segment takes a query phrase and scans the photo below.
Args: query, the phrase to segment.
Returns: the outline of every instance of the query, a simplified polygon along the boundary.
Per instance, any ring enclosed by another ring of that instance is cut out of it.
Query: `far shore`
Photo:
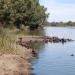
[[[63,26],[59,25],[61,26],[57,25],[57,26],[48,25],[44,27],[75,27],[75,24],[74,26],[70,26],[66,25],[67,26]]]

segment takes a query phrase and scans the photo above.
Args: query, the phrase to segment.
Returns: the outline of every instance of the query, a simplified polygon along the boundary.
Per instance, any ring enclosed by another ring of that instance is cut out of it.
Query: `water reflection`
[[[75,41],[71,42],[68,42],[63,44],[61,43],[49,43],[42,45],[42,48],[40,44],[39,46],[40,46],[38,54],[38,59],[35,60],[37,61],[34,61],[33,69],[34,67],[33,73],[35,73],[37,75],[75,75],[75,56],[73,56],[72,58],[71,54],[74,54],[75,55]],[[45,35],[50,36],[56,36],[62,38],[62,37],[67,38],[69,38],[75,40],[75,34],[74,36],[75,32],[75,29],[73,28],[56,27],[45,27]]]
[[[42,43],[37,42],[39,43],[33,43],[32,42],[31,47],[35,49],[37,53],[36,59],[33,60],[38,61],[36,60],[40,58],[38,57],[40,52],[42,52],[44,47],[45,47],[45,43],[40,42]],[[34,63],[34,62],[33,61],[33,63]]]

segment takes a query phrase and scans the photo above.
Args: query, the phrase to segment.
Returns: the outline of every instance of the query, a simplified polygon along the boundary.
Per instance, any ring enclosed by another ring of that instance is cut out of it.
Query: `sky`
[[[48,21],[53,22],[53,21],[57,22],[61,22],[61,21],[65,22],[70,21],[75,21],[75,0],[40,0],[40,4],[45,6],[47,8],[47,12],[50,13],[48,20]]]

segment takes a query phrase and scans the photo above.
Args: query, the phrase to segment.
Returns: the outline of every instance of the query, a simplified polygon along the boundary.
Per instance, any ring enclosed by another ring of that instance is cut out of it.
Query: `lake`
[[[49,43],[41,45],[40,46],[38,56],[39,57],[34,60],[33,69],[34,67],[33,73],[35,73],[35,75],[75,75],[75,56],[72,56],[70,55],[73,54],[75,55],[75,41],[71,41],[73,42],[68,42],[63,44],[61,43]],[[44,27],[44,34],[47,36],[55,36],[61,38],[67,38],[75,40],[75,27]]]

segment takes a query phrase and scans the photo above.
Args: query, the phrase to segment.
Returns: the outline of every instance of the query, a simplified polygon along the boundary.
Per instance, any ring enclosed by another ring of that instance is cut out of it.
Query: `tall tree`
[[[46,15],[46,8],[43,7],[45,6],[41,6],[39,2],[39,0],[0,0],[0,22],[3,23],[4,22],[6,24],[16,24],[19,29],[21,24],[27,25],[31,27],[35,27],[33,28],[37,27],[36,28],[40,25],[45,23],[43,22],[45,22],[48,15],[47,13]]]

